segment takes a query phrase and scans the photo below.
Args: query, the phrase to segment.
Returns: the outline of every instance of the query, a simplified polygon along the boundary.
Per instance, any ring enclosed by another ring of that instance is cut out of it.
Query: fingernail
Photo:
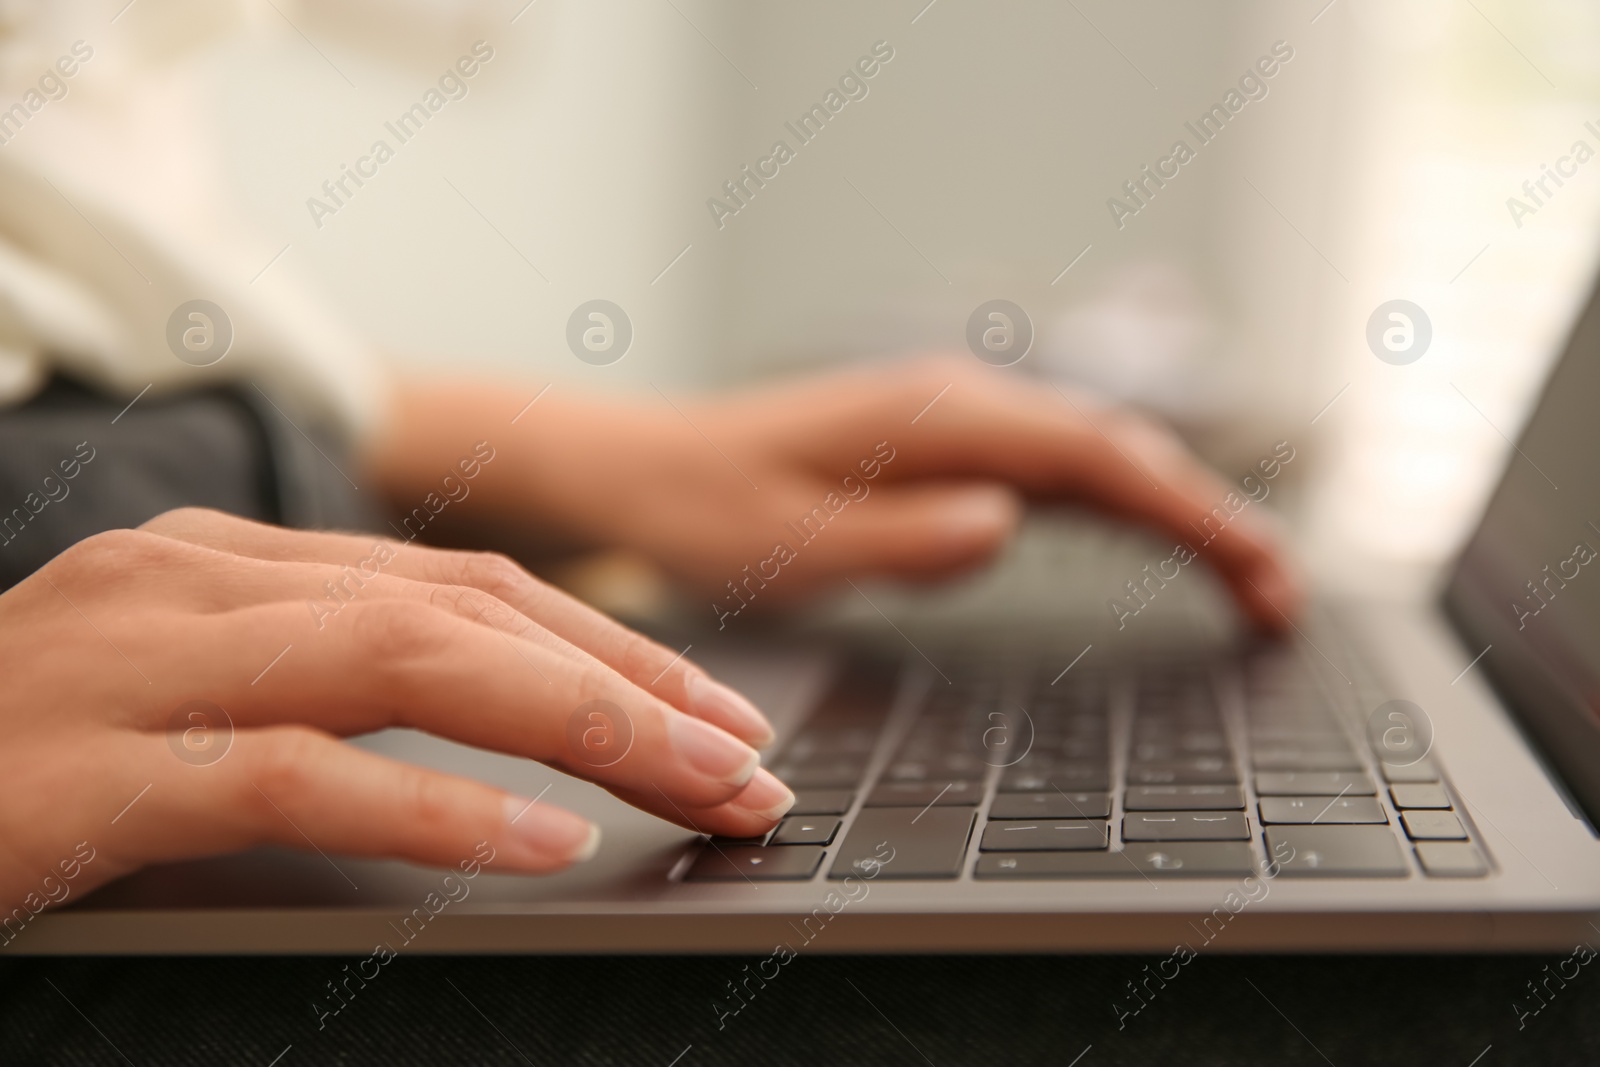
[[[1256,595],[1264,604],[1251,610],[1264,630],[1276,633],[1284,632],[1292,627],[1292,620],[1300,608],[1300,593],[1292,578],[1277,571],[1270,571],[1251,580]]]
[[[704,675],[696,673],[690,676],[686,693],[689,709],[693,714],[735,734],[756,747],[763,747],[771,743],[775,735],[769,720],[746,698],[734,690]]]
[[[945,510],[943,521],[945,533],[958,540],[987,540],[1014,525],[1018,515],[1018,502],[1010,491],[1001,487],[974,487],[958,495]]]
[[[506,796],[504,803],[505,816],[512,838],[539,855],[568,863],[583,862],[593,857],[599,848],[600,827],[563,809],[543,805],[517,796]]]
[[[687,714],[669,713],[667,717],[667,732],[671,747],[698,772],[731,785],[742,786],[748,783],[759,765],[759,754],[752,748],[720,728]]]
[[[764,768],[758,770],[747,787],[734,801],[736,805],[768,820],[775,822],[788,812],[795,802],[795,794],[769,771]]]
[[[1298,603],[1299,598],[1297,584],[1286,574],[1275,569],[1256,580],[1262,596],[1270,602],[1274,608],[1287,614],[1292,614]]]

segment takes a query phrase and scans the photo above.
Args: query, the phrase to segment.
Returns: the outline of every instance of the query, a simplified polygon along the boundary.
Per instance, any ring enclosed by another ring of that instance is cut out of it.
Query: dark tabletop
[[[11,1064],[466,1064],[631,1064],[689,1067],[717,1064],[1041,1064],[1104,1067],[1115,1064],[1423,1065],[1600,1064],[1600,966],[1583,959],[1581,953],[1487,957],[1253,957],[1202,955],[1179,966],[1160,957],[799,957],[762,969],[759,958],[470,958],[398,957],[341,1003],[328,992],[358,961],[334,958],[108,960],[0,958],[0,1063]],[[727,987],[763,970],[771,980],[748,979],[742,1009]]]

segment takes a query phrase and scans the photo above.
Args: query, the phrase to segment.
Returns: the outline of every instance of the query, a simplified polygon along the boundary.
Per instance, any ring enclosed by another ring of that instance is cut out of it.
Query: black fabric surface
[[[825,957],[800,955],[719,1028],[716,1004],[729,1005],[725,987],[757,960],[740,958],[396,958],[320,1029],[315,1008],[353,960],[326,958],[108,960],[0,959],[0,1062],[8,1064],[245,1064],[286,1067],[302,1064],[546,1064],[702,1067],[721,1064],[1056,1065],[1083,1067],[1134,1064],[1475,1065],[1600,1063],[1600,964],[1583,965],[1564,987],[1551,978],[1543,1010],[1519,1021],[1517,1012],[1535,1006],[1526,983],[1544,981],[1568,955],[1477,957],[1197,957],[1119,1031],[1112,1001],[1131,1002],[1125,987],[1161,958],[1077,957]]]

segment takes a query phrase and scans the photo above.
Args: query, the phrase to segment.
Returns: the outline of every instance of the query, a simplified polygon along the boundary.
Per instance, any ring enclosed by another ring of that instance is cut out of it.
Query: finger
[[[651,808],[665,814],[673,803],[692,808],[721,804],[747,786],[760,760],[754,749],[722,729],[678,710],[481,590],[460,586],[439,586],[386,575],[359,579],[332,618],[307,612],[294,598],[336,570],[329,565],[252,560],[138,530],[125,536],[132,550],[168,569],[180,566],[191,579],[183,588],[188,609],[174,620],[181,639],[197,649],[181,682],[165,680],[149,695],[140,722],[156,726],[187,695],[219,694],[229,714],[246,726],[300,722],[346,736],[397,725],[416,728],[482,747],[529,756],[606,785],[665,794]],[[172,630],[117,634],[132,659],[157,659],[157,646],[172,640]],[[612,747],[593,747],[591,721],[597,714],[624,754],[612,758]],[[246,686],[239,669],[240,660],[269,665]]]
[[[1245,498],[1192,456],[1173,436],[1125,413],[1097,409],[1084,397],[971,363],[938,360],[902,367],[892,380],[879,371],[857,372],[851,389],[833,382],[837,402],[821,407],[794,399],[787,410],[827,412],[802,428],[796,416],[783,416],[770,432],[821,473],[848,469],[864,457],[873,456],[882,484],[926,479],[979,478],[1013,486],[1030,496],[1079,499],[1114,514],[1152,525],[1190,546],[1217,569],[1243,609],[1259,624],[1282,629],[1300,602],[1299,584],[1274,538],[1247,507],[1227,505]]]
[[[762,767],[739,794],[725,803],[708,807],[686,807],[670,803],[661,812],[662,798],[621,789],[612,789],[613,794],[634,806],[656,811],[669,821],[699,833],[735,838],[757,837],[766,832],[791,809],[795,801],[794,794],[766,769]]]
[[[301,726],[236,732],[228,749],[213,764],[197,765],[175,758],[164,735],[141,733],[123,742],[122,765],[147,767],[149,790],[119,818],[116,851],[142,863],[229,852],[264,843],[345,855],[401,859],[437,867],[454,867],[469,860],[529,873],[549,873],[590,858],[599,846],[599,827],[543,800],[537,803],[475,781],[384,758]],[[143,749],[144,759],[128,760],[127,748]]]
[[[714,679],[686,657],[640,635],[567,594],[535,578],[515,562],[500,554],[453,551],[362,535],[289,530],[203,509],[179,509],[151,519],[143,529],[182,541],[261,560],[323,563],[340,569],[332,578],[337,588],[372,571],[434,584],[466,586],[485,591],[680,709],[717,725],[758,748],[770,743],[774,735],[770,722],[748,699]]]
[[[1101,444],[1099,460],[1109,464],[1114,452],[1126,467],[1138,467],[1146,477],[1105,478],[1098,493],[1108,511],[1154,524],[1210,562],[1228,586],[1235,599],[1254,621],[1270,630],[1285,630],[1300,606],[1302,589],[1260,508],[1250,510],[1251,499],[1199,461],[1172,434],[1136,417],[1115,413],[1103,420],[1084,409],[1081,417],[1091,422]]]
[[[1199,461],[1171,433],[1126,412],[1094,410],[1080,398],[1059,394],[1076,427],[1077,438],[1068,455],[1054,455],[1055,462],[1036,473],[1033,485],[1047,490],[1057,478],[1066,490],[1112,514],[1153,525],[1210,562],[1251,620],[1270,630],[1285,630],[1300,601],[1299,585],[1269,527],[1249,509],[1250,500]],[[1047,423],[1051,397],[1041,394],[1039,418],[1022,423],[1011,445],[1046,450],[1052,433]]]
[[[990,482],[951,483],[932,481],[881,485],[849,503],[849,520],[827,526],[827,535],[803,540],[811,531],[801,504],[787,532],[800,543],[792,568],[796,581],[785,583],[775,594],[798,591],[798,586],[869,573],[908,579],[943,577],[988,561],[1012,536],[1021,517],[1021,498],[1006,485]],[[776,573],[778,559],[757,563],[756,572]]]
[[[717,727],[680,711],[597,662],[518,636],[511,627],[520,616],[499,604],[503,617],[488,624],[468,620],[480,601],[492,617],[498,602],[478,590],[433,586],[433,604],[400,598],[357,599],[321,632],[306,632],[302,606],[280,603],[263,604],[192,623],[177,637],[196,649],[187,686],[195,693],[225,693],[229,716],[246,726],[301,722],[346,735],[390,727],[410,727],[479,747],[535,759],[606,786],[657,797],[648,809],[666,816],[674,803],[686,808],[713,807],[738,795],[753,778],[760,758],[754,749]],[[284,636],[299,626],[301,639],[255,684],[240,684],[236,663],[266,661],[282,652]],[[458,612],[445,606],[456,599],[474,605]]]
[[[244,724],[303,723],[346,735],[394,726],[414,727],[471,744],[539,759],[606,785],[639,789],[657,785],[672,801],[691,808],[720,804],[744,789],[760,760],[755,750],[727,732],[676,709],[478,589],[427,584],[381,575],[360,587],[328,624],[291,599],[328,566],[248,560],[141,531],[126,531],[115,540],[122,554],[101,564],[101,571],[134,572],[128,560],[151,564],[166,573],[179,566],[192,579],[180,588],[186,599],[209,598],[210,611],[179,602],[164,627],[115,627],[117,652],[130,663],[162,661],[174,640],[193,650],[180,677],[159,676],[128,710],[145,727],[163,726],[173,709],[195,697],[219,701]],[[589,750],[587,721],[597,703],[626,740],[622,757]],[[88,569],[68,584],[119,580]]]
[[[129,720],[147,729],[165,728],[173,712],[194,699],[219,702],[232,721],[242,727],[300,723],[347,736],[399,725],[548,762],[614,790],[641,797],[641,806],[666,818],[723,804],[748,790],[758,759],[754,750],[718,728],[674,709],[478,589],[436,586],[385,576],[373,581],[323,629],[285,595],[314,583],[325,566],[248,560],[142,531],[122,531],[108,572],[76,574],[77,580],[101,584],[142,571],[179,567],[193,579],[181,587],[186,597],[202,599],[202,610],[181,601],[168,626],[114,629],[119,660],[154,663],[174,641],[191,650],[180,678],[158,672],[150,690],[128,705]],[[767,797],[722,825],[746,834],[754,812],[770,824],[793,797],[767,775]],[[590,705],[602,706],[622,740],[610,748],[588,746]],[[120,678],[123,664],[110,664],[110,676]],[[68,594],[76,595],[75,583],[62,576]],[[129,566],[134,555],[149,567]]]

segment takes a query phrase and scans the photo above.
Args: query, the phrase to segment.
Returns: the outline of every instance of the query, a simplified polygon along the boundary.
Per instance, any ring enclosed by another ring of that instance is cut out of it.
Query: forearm
[[[469,522],[526,525],[588,544],[609,543],[612,522],[610,494],[586,472],[595,455],[596,423],[617,417],[620,405],[584,397],[569,389],[554,388],[540,396],[538,388],[490,382],[460,383],[413,377],[397,384],[387,422],[366,444],[361,458],[366,477],[401,515],[422,507],[437,510],[444,500],[455,517]],[[613,446],[625,451],[626,442],[612,441]]]

